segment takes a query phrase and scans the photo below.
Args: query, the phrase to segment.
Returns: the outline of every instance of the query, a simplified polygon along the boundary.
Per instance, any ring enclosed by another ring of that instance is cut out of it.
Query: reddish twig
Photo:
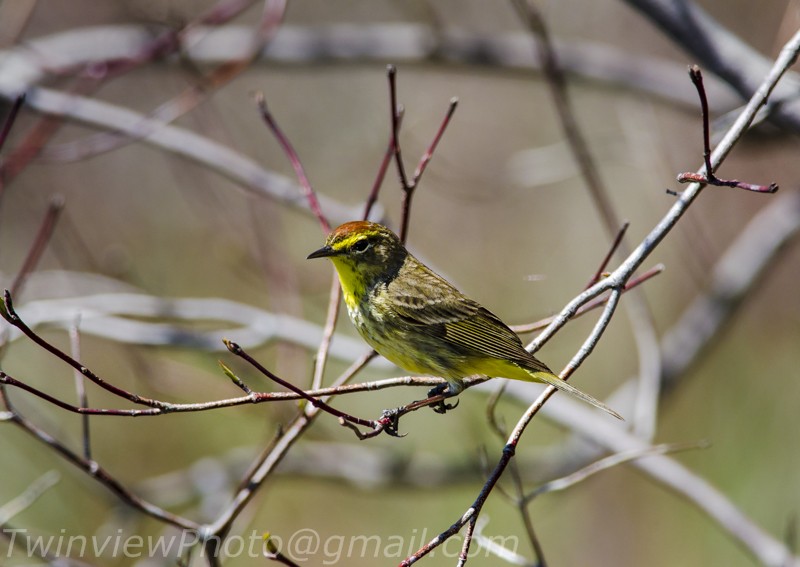
[[[409,179],[406,172],[399,140],[400,120],[404,109],[397,103],[396,72],[395,65],[388,65],[387,74],[389,85],[392,133],[392,145],[399,178],[403,192],[400,237],[401,241],[405,243],[407,239],[411,204],[414,193],[424,172],[458,105],[458,99],[454,97],[450,101],[447,111],[431,143],[423,154],[415,171],[413,178]]]
[[[322,211],[319,201],[314,190],[311,185],[296,151],[295,151],[288,138],[279,127],[274,117],[267,107],[266,101],[263,93],[259,92],[254,95],[263,120],[270,129],[283,149],[287,157],[290,161],[295,171],[311,210],[318,220],[323,230],[326,234],[330,232],[332,228],[329,222]]]
[[[437,386],[442,382],[439,378],[411,376],[353,384],[342,384],[341,380],[329,387],[305,391],[300,395],[293,391],[281,392],[254,392],[231,373],[226,366],[223,370],[234,383],[248,394],[240,397],[193,403],[175,403],[158,401],[159,406],[144,409],[136,408],[94,408],[77,406],[56,398],[26,383],[0,371],[0,383],[23,390],[69,412],[77,414],[122,417],[150,417],[173,413],[188,413],[206,411],[243,405],[297,400],[309,396],[316,398],[328,398],[335,396],[374,391],[401,386],[426,387]],[[466,387],[471,387],[486,379],[473,379],[466,381]],[[359,369],[365,364],[365,359],[356,362],[352,367]],[[345,373],[349,377],[356,372],[352,370]]]
[[[392,134],[392,147],[399,178],[403,190],[407,192],[410,185],[406,172],[399,140],[400,118],[404,112],[404,109],[398,105],[397,100],[396,77],[397,71],[395,66],[391,64],[387,66],[387,75],[389,87]]]
[[[660,264],[653,268],[634,278],[632,278],[623,286],[622,291],[624,293],[659,274],[664,270],[664,266]],[[510,328],[519,334],[532,332],[546,328],[556,317],[551,316],[529,324],[511,326]],[[608,300],[608,295],[602,297],[598,297],[582,305],[576,312],[572,318],[576,318],[590,311],[600,307],[606,304]]]
[[[223,342],[231,353],[242,358],[263,374],[286,389],[290,390],[310,403],[315,407],[347,422],[375,429],[379,424],[375,421],[356,417],[336,409],[319,399],[314,397],[287,381],[279,377],[270,371],[246,352],[240,345],[224,338]]]
[[[374,182],[366,202],[363,217],[364,220],[368,220],[372,209],[377,199],[387,171],[393,155],[395,151],[394,140],[394,130],[390,136],[386,151],[380,165]],[[402,123],[403,112],[401,108],[398,118],[398,129]]]
[[[625,221],[619,230],[612,244],[603,260],[601,262],[597,270],[584,289],[584,290],[589,288],[600,280],[614,254],[619,247],[626,232],[630,225],[630,221]]]
[[[701,183],[716,186],[737,188],[753,192],[764,193],[774,193],[780,188],[776,182],[766,185],[752,184],[733,179],[729,180],[721,179],[716,176],[711,161],[710,134],[710,120],[708,103],[701,70],[696,64],[689,68],[689,75],[697,91],[700,100],[703,129],[703,152],[705,175],[693,172],[685,172],[678,175],[677,180],[681,183]]]
[[[27,277],[35,268],[52,236],[53,232],[64,206],[64,198],[60,195],[55,195],[50,200],[48,208],[42,221],[32,244],[21,267],[10,286],[9,290],[12,296],[16,296],[20,291]]]
[[[447,111],[434,137],[429,146],[423,154],[415,171],[414,178],[414,184],[416,185],[427,167],[442,137],[454,114],[459,102],[457,97],[452,97],[449,102]]]
[[[2,129],[0,129],[0,149],[2,149],[7,139],[11,129],[24,103],[26,95],[23,93],[16,98],[10,110],[4,119]]]

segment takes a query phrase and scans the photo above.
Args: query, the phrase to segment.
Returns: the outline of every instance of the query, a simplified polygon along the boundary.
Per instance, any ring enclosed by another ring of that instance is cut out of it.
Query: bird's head
[[[309,255],[308,259],[326,257],[333,262],[339,274],[342,286],[346,294],[350,292],[359,295],[381,282],[391,281],[398,273],[408,253],[397,235],[383,225],[365,221],[353,221],[341,225],[332,231],[328,237],[324,246]]]

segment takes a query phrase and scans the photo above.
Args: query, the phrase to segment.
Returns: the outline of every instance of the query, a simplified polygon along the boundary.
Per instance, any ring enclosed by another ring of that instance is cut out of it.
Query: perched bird
[[[364,340],[380,354],[401,368],[412,372],[446,378],[449,385],[448,394],[457,395],[463,388],[463,378],[473,375],[508,378],[549,384],[622,419],[615,411],[556,376],[547,366],[525,350],[518,336],[494,314],[464,295],[408,252],[397,235],[382,225],[365,221],[344,223],[330,233],[324,246],[309,255],[308,259],[326,257],[332,261],[337,271],[350,318]]]

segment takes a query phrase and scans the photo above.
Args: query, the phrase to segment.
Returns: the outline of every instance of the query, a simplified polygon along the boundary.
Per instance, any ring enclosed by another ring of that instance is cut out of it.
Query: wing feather
[[[415,261],[402,269],[415,271],[389,283],[386,289],[386,299],[394,306],[396,314],[403,321],[421,332],[445,341],[460,354],[467,357],[490,357],[513,362],[532,371],[551,372],[546,366],[525,350],[518,336],[506,326],[501,319],[461,293],[447,281]],[[396,285],[396,281],[403,281],[402,286]]]

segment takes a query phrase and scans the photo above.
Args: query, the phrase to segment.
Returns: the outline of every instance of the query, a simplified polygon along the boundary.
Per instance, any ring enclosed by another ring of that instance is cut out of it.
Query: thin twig
[[[397,71],[395,65],[389,64],[387,67],[387,75],[389,87],[392,142],[392,148],[401,185],[404,191],[408,191],[410,183],[406,173],[401,147],[399,143],[399,133],[401,117],[404,113],[404,109],[397,104],[397,96],[396,77]]]
[[[289,401],[303,399],[307,396],[319,398],[373,391],[402,386],[421,387],[428,387],[440,385],[442,379],[433,377],[409,376],[348,385],[341,384],[315,390],[304,391],[302,395],[293,391],[283,392],[252,392],[244,383],[239,386],[247,392],[246,396],[193,403],[174,403],[158,400],[159,406],[145,409],[127,408],[98,408],[82,407],[67,403],[0,370],[0,383],[23,390],[71,413],[115,417],[150,417],[173,413],[186,413],[207,411],[249,404]],[[375,355],[374,351],[354,363],[345,374],[352,376],[365,365],[367,360]],[[474,378],[465,380],[465,389],[483,382],[486,378]],[[225,372],[235,383],[231,375]]]
[[[414,184],[416,185],[424,173],[436,149],[457,108],[459,101],[456,96],[450,99],[447,111],[433,139],[428,147],[423,154],[415,171],[414,176]]]
[[[537,567],[547,567],[543,548],[535,530],[530,512],[524,501],[524,485],[518,461],[512,459],[510,469],[515,491],[515,496],[508,495],[510,500],[515,504],[521,516],[527,537],[537,559]],[[495,433],[502,439],[507,438],[508,434],[505,425],[501,423],[496,414],[496,406],[509,381],[503,381],[502,386],[496,390],[487,402],[487,419]],[[498,489],[502,488],[498,484]]]
[[[726,180],[718,178],[714,173],[714,169],[711,162],[710,133],[710,121],[708,103],[701,70],[696,64],[689,68],[689,75],[697,91],[700,100],[703,129],[703,146],[704,172],[685,172],[678,175],[677,180],[681,183],[705,183],[716,186],[737,188],[760,193],[775,193],[779,188],[778,184],[774,183],[767,185],[752,184],[733,180]]]
[[[596,272],[589,281],[584,289],[587,289],[596,283],[600,280],[614,254],[618,249],[630,225],[630,221],[625,221],[618,231],[606,255],[601,262]]]
[[[356,417],[336,409],[319,399],[307,394],[306,392],[274,374],[251,356],[237,344],[226,339],[225,344],[231,353],[242,358],[266,376],[280,385],[290,390],[310,403],[315,407],[336,417],[352,423],[372,428],[376,426],[375,420],[368,420]]]
[[[516,333],[521,334],[528,333],[543,329],[552,323],[559,315],[553,315],[528,324],[518,325],[509,327]],[[662,264],[659,264],[640,275],[629,280],[622,289],[623,293],[647,281],[653,277],[662,273],[665,268]],[[609,300],[607,295],[602,297],[596,297],[580,306],[576,311],[572,318],[580,317],[588,312],[603,306]]]
[[[374,181],[370,192],[365,204],[364,212],[362,218],[369,221],[370,214],[374,205],[378,198],[379,193],[389,166],[394,155],[394,127],[390,135],[388,144]],[[398,130],[402,123],[403,112],[401,108],[397,121]]]
[[[262,118],[278,141],[291,163],[310,208],[326,234],[331,231],[331,225],[323,212],[318,198],[307,176],[297,153],[288,138],[283,132],[272,114],[269,110],[263,92],[256,92],[255,97]]]
[[[64,198],[60,195],[56,195],[51,198],[46,212],[43,218],[33,242],[29,249],[22,266],[18,272],[10,286],[9,290],[12,296],[17,296],[21,289],[28,275],[34,270],[49,242],[64,206]]]
[[[403,195],[401,205],[401,217],[399,237],[404,244],[407,240],[410,215],[410,210],[414,194],[424,172],[449,123],[458,105],[458,98],[452,98],[449,103],[447,111],[432,141],[422,156],[415,171],[413,178],[409,179],[406,172],[399,140],[399,132],[403,109],[397,102],[396,67],[390,64],[386,67],[389,87],[393,151]]]
[[[2,129],[0,129],[0,150],[3,148],[13,125],[14,124],[21,109],[25,101],[26,95],[24,93],[16,97],[9,111],[5,117],[3,122]]]
[[[333,337],[338,319],[341,296],[341,289],[337,275],[334,270],[332,277],[326,321],[321,340],[315,357],[314,372],[311,385],[312,389],[317,389],[321,387],[324,374]]]
[[[466,563],[469,556],[469,551],[476,527],[478,515],[476,514],[469,519],[463,539],[462,547],[457,562],[457,567],[463,567]]]
[[[222,370],[225,375],[240,389],[250,398],[254,398],[254,393],[252,389],[246,384],[226,365],[222,361],[218,361],[218,364]]]
[[[523,503],[526,505],[539,495],[546,493],[564,490],[598,473],[609,469],[613,467],[653,455],[662,455],[689,450],[706,448],[710,446],[707,441],[690,443],[666,443],[640,449],[635,449],[613,454],[592,463],[566,476],[546,482],[524,496]]]

